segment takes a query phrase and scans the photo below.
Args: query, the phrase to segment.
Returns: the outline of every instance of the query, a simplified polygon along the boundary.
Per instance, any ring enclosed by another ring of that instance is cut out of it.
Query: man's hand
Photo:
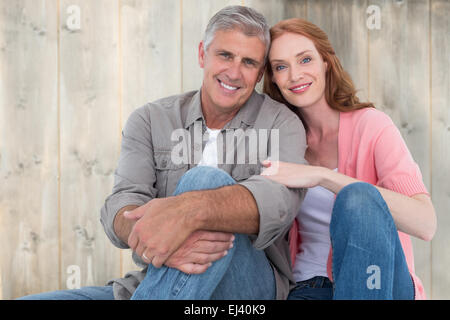
[[[158,268],[162,266],[167,260],[197,228],[194,217],[195,208],[192,208],[189,201],[181,196],[153,199],[146,204],[130,212],[124,213],[124,217],[131,220],[137,220],[132,229],[127,241],[130,248],[143,258],[146,262],[151,263]]]
[[[128,246],[146,261],[158,268],[165,264],[169,257],[174,254],[194,231],[203,230],[248,234],[257,234],[259,230],[259,214],[257,204],[250,191],[243,186],[233,185],[211,190],[191,191],[175,196],[153,199],[146,204],[122,216],[135,222],[127,240]]]
[[[166,266],[177,269],[188,274],[199,274],[204,272],[211,266],[212,262],[219,260],[227,254],[228,250],[233,247],[234,235],[229,233],[199,230],[192,233],[177,251],[169,257],[165,264]]]
[[[212,262],[219,260],[226,255],[228,250],[233,247],[234,234],[230,233],[212,231],[200,230],[192,233],[181,246],[181,247],[172,254],[167,260],[165,264],[166,266],[177,269],[188,274],[199,274],[204,272],[211,266]],[[133,226],[144,214],[146,211],[142,210],[131,213],[131,211],[138,207],[134,206],[133,208],[128,207],[129,211],[125,210],[123,213],[124,218],[131,220]]]

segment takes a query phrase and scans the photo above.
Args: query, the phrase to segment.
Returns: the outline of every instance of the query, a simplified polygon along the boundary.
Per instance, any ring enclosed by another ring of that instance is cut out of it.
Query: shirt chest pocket
[[[164,197],[171,196],[175,190],[177,184],[182,175],[188,170],[188,164],[177,164],[172,161],[171,156],[171,151],[159,151],[155,150],[154,153],[155,166],[156,178],[156,184],[155,186],[158,191],[157,197],[160,198]]]

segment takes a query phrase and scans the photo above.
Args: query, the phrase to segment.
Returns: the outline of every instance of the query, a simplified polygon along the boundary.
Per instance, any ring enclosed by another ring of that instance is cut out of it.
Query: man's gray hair
[[[266,60],[270,45],[270,29],[264,16],[255,10],[251,8],[243,6],[227,6],[215,14],[210,20],[205,31],[204,39],[203,40],[205,51],[207,50],[213,39],[217,31],[222,30],[230,30],[237,29],[247,36],[257,36],[265,45],[264,63]]]

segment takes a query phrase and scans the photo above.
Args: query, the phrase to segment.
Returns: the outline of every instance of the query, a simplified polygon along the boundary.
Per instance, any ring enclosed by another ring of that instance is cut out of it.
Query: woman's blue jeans
[[[337,195],[333,209],[330,225],[330,234],[333,251],[333,261],[332,270],[334,282],[330,287],[330,282],[319,278],[300,282],[290,293],[288,299],[366,299],[373,300],[382,299],[409,300],[414,299],[414,288],[403,251],[393,219],[386,203],[377,189],[369,183],[357,182],[344,187]]]

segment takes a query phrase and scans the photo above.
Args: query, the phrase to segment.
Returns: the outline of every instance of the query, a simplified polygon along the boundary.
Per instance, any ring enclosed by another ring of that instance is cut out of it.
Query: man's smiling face
[[[200,67],[204,69],[204,74],[202,88],[202,106],[217,113],[231,113],[238,110],[248,99],[251,95],[256,85],[261,79],[263,74],[264,62],[265,44],[256,36],[247,36],[238,30],[220,30],[215,33],[214,37],[206,51],[202,41],[199,46],[199,61]]]

